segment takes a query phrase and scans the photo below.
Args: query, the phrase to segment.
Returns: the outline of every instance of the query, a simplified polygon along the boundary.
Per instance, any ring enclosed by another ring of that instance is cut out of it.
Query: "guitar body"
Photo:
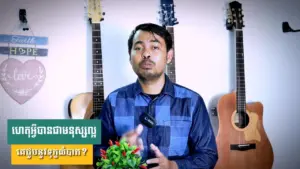
[[[219,99],[218,106],[219,130],[216,139],[217,142],[219,159],[214,169],[271,169],[272,167],[274,157],[272,147],[263,126],[263,105],[259,102],[252,103],[250,104],[246,104],[247,114],[249,117],[249,121],[248,125],[244,128],[239,128],[235,125],[234,120],[236,109],[236,93],[234,92],[223,96]],[[235,144],[242,144],[246,145],[244,148],[249,144],[255,144],[255,149],[250,148],[249,150],[240,151],[238,150],[231,150],[230,146]]]
[[[89,93],[82,93],[77,95],[70,101],[69,106],[69,112],[72,119],[91,119],[92,115],[94,114],[93,111],[93,93],[91,92],[87,92]],[[94,169],[93,165],[62,165],[61,164],[60,169]]]
[[[69,105],[70,113],[73,119],[91,119],[92,115],[94,114],[93,111],[93,93],[91,92],[87,92],[89,93],[82,93],[75,96],[70,102],[70,107]]]

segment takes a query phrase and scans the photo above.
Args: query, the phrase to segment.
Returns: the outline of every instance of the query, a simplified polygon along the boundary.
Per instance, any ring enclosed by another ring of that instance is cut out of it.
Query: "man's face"
[[[132,48],[130,52],[131,59],[130,61],[133,69],[138,76],[139,77],[145,80],[154,80],[160,77],[164,72],[166,65],[166,64],[170,62],[172,58],[172,50],[168,51],[167,53],[166,44],[164,40],[164,39],[156,34],[152,34],[151,32],[142,31],[141,30],[137,31],[133,39],[133,43]]]

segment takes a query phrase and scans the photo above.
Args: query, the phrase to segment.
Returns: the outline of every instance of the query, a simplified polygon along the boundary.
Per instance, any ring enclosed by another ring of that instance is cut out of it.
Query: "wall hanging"
[[[36,57],[43,57],[48,55],[48,49],[37,48],[37,45],[48,45],[48,37],[36,37],[30,27],[26,18],[26,10],[20,9],[19,13],[19,17],[21,28],[16,28],[25,31],[31,32],[32,36],[20,35],[13,35],[14,29],[11,34],[6,35],[4,34],[0,34],[0,46],[0,54],[8,58],[0,64],[0,81],[1,85],[9,96],[13,99],[20,104],[24,104],[39,92],[43,85],[45,81],[46,75],[46,70],[42,62],[38,61]],[[29,56],[34,58],[28,60],[23,63],[16,58],[23,56],[25,57]],[[34,45],[34,47],[27,47],[30,46]]]

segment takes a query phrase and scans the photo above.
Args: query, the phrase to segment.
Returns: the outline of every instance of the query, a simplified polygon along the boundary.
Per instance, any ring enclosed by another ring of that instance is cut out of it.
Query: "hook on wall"
[[[300,30],[300,29],[296,30],[292,29],[289,24],[288,22],[283,22],[282,25],[282,30],[284,33],[291,32],[299,32]]]
[[[21,22],[22,23],[26,25],[28,21],[27,22],[26,13],[26,9],[20,9],[19,12],[19,19]],[[23,29],[23,31],[28,31],[29,29],[29,28],[25,26]]]

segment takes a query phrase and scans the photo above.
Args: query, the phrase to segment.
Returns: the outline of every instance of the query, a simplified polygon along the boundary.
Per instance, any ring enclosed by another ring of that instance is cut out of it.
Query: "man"
[[[99,148],[106,149],[108,146],[109,139],[114,140],[122,138],[126,138],[131,145],[137,145],[142,149],[141,154],[143,159],[147,160],[148,166],[156,166],[161,169],[172,169],[213,168],[218,158],[217,152],[217,148],[213,131],[204,101],[200,95],[193,91],[187,88],[171,82],[167,75],[163,73],[167,64],[171,62],[173,56],[172,41],[172,37],[163,27],[149,23],[137,25],[128,39],[128,49],[131,66],[138,77],[136,82],[118,89],[109,94],[103,106],[103,109],[99,117],[102,121],[102,144],[99,146],[95,146],[95,156],[99,156]],[[154,122],[153,127],[143,123],[141,117],[147,117],[143,115],[147,115],[154,118]]]

